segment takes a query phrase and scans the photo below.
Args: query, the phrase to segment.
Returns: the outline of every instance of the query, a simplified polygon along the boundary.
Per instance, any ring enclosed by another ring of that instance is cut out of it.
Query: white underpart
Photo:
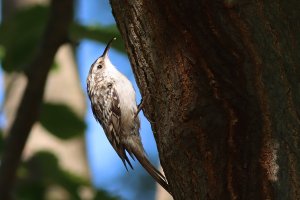
[[[120,103],[121,113],[121,119],[123,131],[128,134],[131,132],[134,126],[134,118],[136,111],[137,113],[137,108],[135,91],[130,81],[113,66],[109,60],[110,59],[106,59],[106,64],[108,71],[107,73],[110,74],[111,78],[115,80],[114,82],[115,84],[114,86],[118,94]]]

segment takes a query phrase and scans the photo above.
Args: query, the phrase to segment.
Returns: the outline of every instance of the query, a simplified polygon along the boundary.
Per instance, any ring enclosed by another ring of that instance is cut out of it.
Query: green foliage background
[[[113,197],[104,191],[93,188],[88,180],[66,171],[61,168],[55,155],[50,152],[43,151],[37,153],[28,160],[20,164],[17,175],[17,185],[14,190],[14,198],[25,200],[38,200],[45,199],[47,191],[52,187],[60,188],[65,192],[70,199],[82,199],[79,194],[81,189],[87,188],[93,192],[95,200],[114,200],[119,197]],[[19,11],[0,26],[0,56],[2,67],[5,72],[10,73],[15,71],[29,73],[27,66],[32,60],[39,48],[39,43],[41,40],[49,15],[49,7],[45,6],[34,6]],[[66,105],[49,102],[44,102],[41,109],[40,121],[41,125],[56,137],[66,140],[76,137],[84,133],[86,126],[82,118],[76,115],[74,111]],[[106,42],[114,36],[121,38],[116,27],[112,26],[105,27],[101,26],[87,27],[74,22],[70,29],[69,36],[69,40],[74,46],[82,39],[89,39],[101,42]],[[120,38],[113,46],[118,50],[124,52],[123,42]],[[0,157],[4,149],[3,140],[3,135],[1,131],[0,136]],[[7,87],[6,96],[9,92],[9,87]],[[53,66],[53,70],[58,67],[60,66]]]

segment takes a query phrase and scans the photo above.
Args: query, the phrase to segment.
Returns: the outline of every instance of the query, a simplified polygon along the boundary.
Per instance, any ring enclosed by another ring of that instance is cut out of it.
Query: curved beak
[[[111,39],[108,43],[101,57],[107,57],[108,53],[109,50],[113,41],[116,40],[116,37],[115,37]]]

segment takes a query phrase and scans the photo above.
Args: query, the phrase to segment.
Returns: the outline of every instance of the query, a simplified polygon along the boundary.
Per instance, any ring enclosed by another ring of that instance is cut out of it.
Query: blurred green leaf
[[[117,200],[121,198],[119,197],[113,197],[105,191],[99,190],[98,190],[95,195],[94,200]]]
[[[37,182],[33,182],[29,181],[27,182],[17,183],[17,187],[14,192],[14,198],[12,199],[29,200],[40,200],[44,199],[44,196],[46,188],[41,184]]]
[[[8,72],[15,70],[23,71],[26,70],[26,64],[30,62],[34,55],[37,50],[38,43],[40,40],[44,31],[49,11],[48,7],[42,6],[35,6],[20,10],[10,19],[6,21],[1,25],[0,30],[0,35],[1,55],[2,57],[5,54],[2,65],[4,70]]]
[[[113,44],[113,48],[114,48],[123,53],[125,53],[125,50],[124,43],[116,26],[115,25],[109,26],[99,26],[101,25],[95,26],[85,26],[78,24],[74,23],[71,27],[70,32],[70,36],[72,41],[78,41],[84,39],[89,39],[97,41],[105,44],[111,39],[114,37],[117,37],[117,39]]]
[[[58,178],[57,182],[68,191],[73,198],[71,199],[79,198],[78,193],[78,191],[81,186],[87,186],[89,185],[88,181],[85,180],[80,177],[73,174],[67,171],[61,169],[59,179]]]
[[[60,177],[56,182],[68,191],[71,198],[72,199],[81,199],[80,196],[80,189],[86,188],[87,189],[89,188],[94,195],[94,200],[117,200],[120,198],[114,197],[113,197],[105,191],[92,189],[90,183],[86,180],[82,179],[82,178],[64,170],[62,170],[61,169],[59,178]]]
[[[16,190],[18,190],[15,192],[16,198],[14,199],[31,200],[43,199],[46,192],[47,187],[48,187],[56,182],[52,181],[57,179],[59,171],[57,158],[51,153],[46,151],[42,151],[37,153],[27,161],[21,165],[18,170],[18,178]]]
[[[59,171],[58,162],[58,160],[55,155],[50,152],[46,151],[41,151],[39,152],[38,152],[28,160],[26,164],[31,169],[33,177],[38,180],[38,179],[45,178],[50,179],[55,178]]]
[[[5,47],[1,45],[0,46],[0,60],[3,60],[5,56],[6,52],[5,51]]]
[[[91,192],[91,194],[94,200],[116,200],[119,198],[112,197],[107,193],[105,191],[92,189],[93,188],[88,181],[80,177],[65,170],[60,168],[58,160],[55,155],[50,152],[46,151],[39,151],[27,161],[19,168],[18,179],[16,187],[15,195],[15,199],[30,200],[37,200],[50,199],[46,197],[47,191],[53,186],[61,192],[67,193],[68,199],[85,199],[82,193],[82,189],[86,189]]]
[[[59,64],[55,61],[54,61],[51,67],[51,70],[54,71],[58,71],[59,67]]]
[[[1,129],[0,131],[0,158],[1,160],[2,151],[3,153],[4,142],[3,133]]]
[[[49,7],[37,5],[26,8],[18,11],[12,18],[4,22],[0,27],[0,57],[2,60],[2,66],[5,71],[10,72],[15,70],[19,71],[23,71],[27,70],[27,65],[28,65],[39,48],[38,44],[42,37],[49,14]],[[112,46],[119,51],[125,53],[124,43],[116,26],[85,26],[75,23],[74,22],[70,29],[70,41],[79,41],[83,39],[89,39],[104,43],[107,43],[112,37],[117,37],[117,39]]]
[[[85,122],[79,117],[67,106],[62,104],[44,103],[42,106],[41,114],[40,117],[40,121],[44,128],[45,128],[50,132],[56,136],[62,139],[69,139],[73,137],[77,136],[83,133],[86,127]]]

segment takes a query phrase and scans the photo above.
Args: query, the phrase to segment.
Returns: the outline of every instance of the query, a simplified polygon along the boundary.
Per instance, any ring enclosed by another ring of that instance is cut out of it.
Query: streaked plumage
[[[123,162],[127,170],[127,165],[133,168],[127,155],[126,151],[133,159],[136,158],[154,179],[168,191],[168,185],[165,178],[148,160],[145,154],[139,133],[140,123],[139,118],[136,114],[138,110],[135,98],[135,92],[132,85],[128,79],[113,66],[108,57],[108,52],[111,42],[115,39],[112,39],[107,46],[102,56],[97,59],[91,66],[87,80],[87,90],[91,103],[93,113],[97,121],[101,124],[108,139],[111,144]]]

